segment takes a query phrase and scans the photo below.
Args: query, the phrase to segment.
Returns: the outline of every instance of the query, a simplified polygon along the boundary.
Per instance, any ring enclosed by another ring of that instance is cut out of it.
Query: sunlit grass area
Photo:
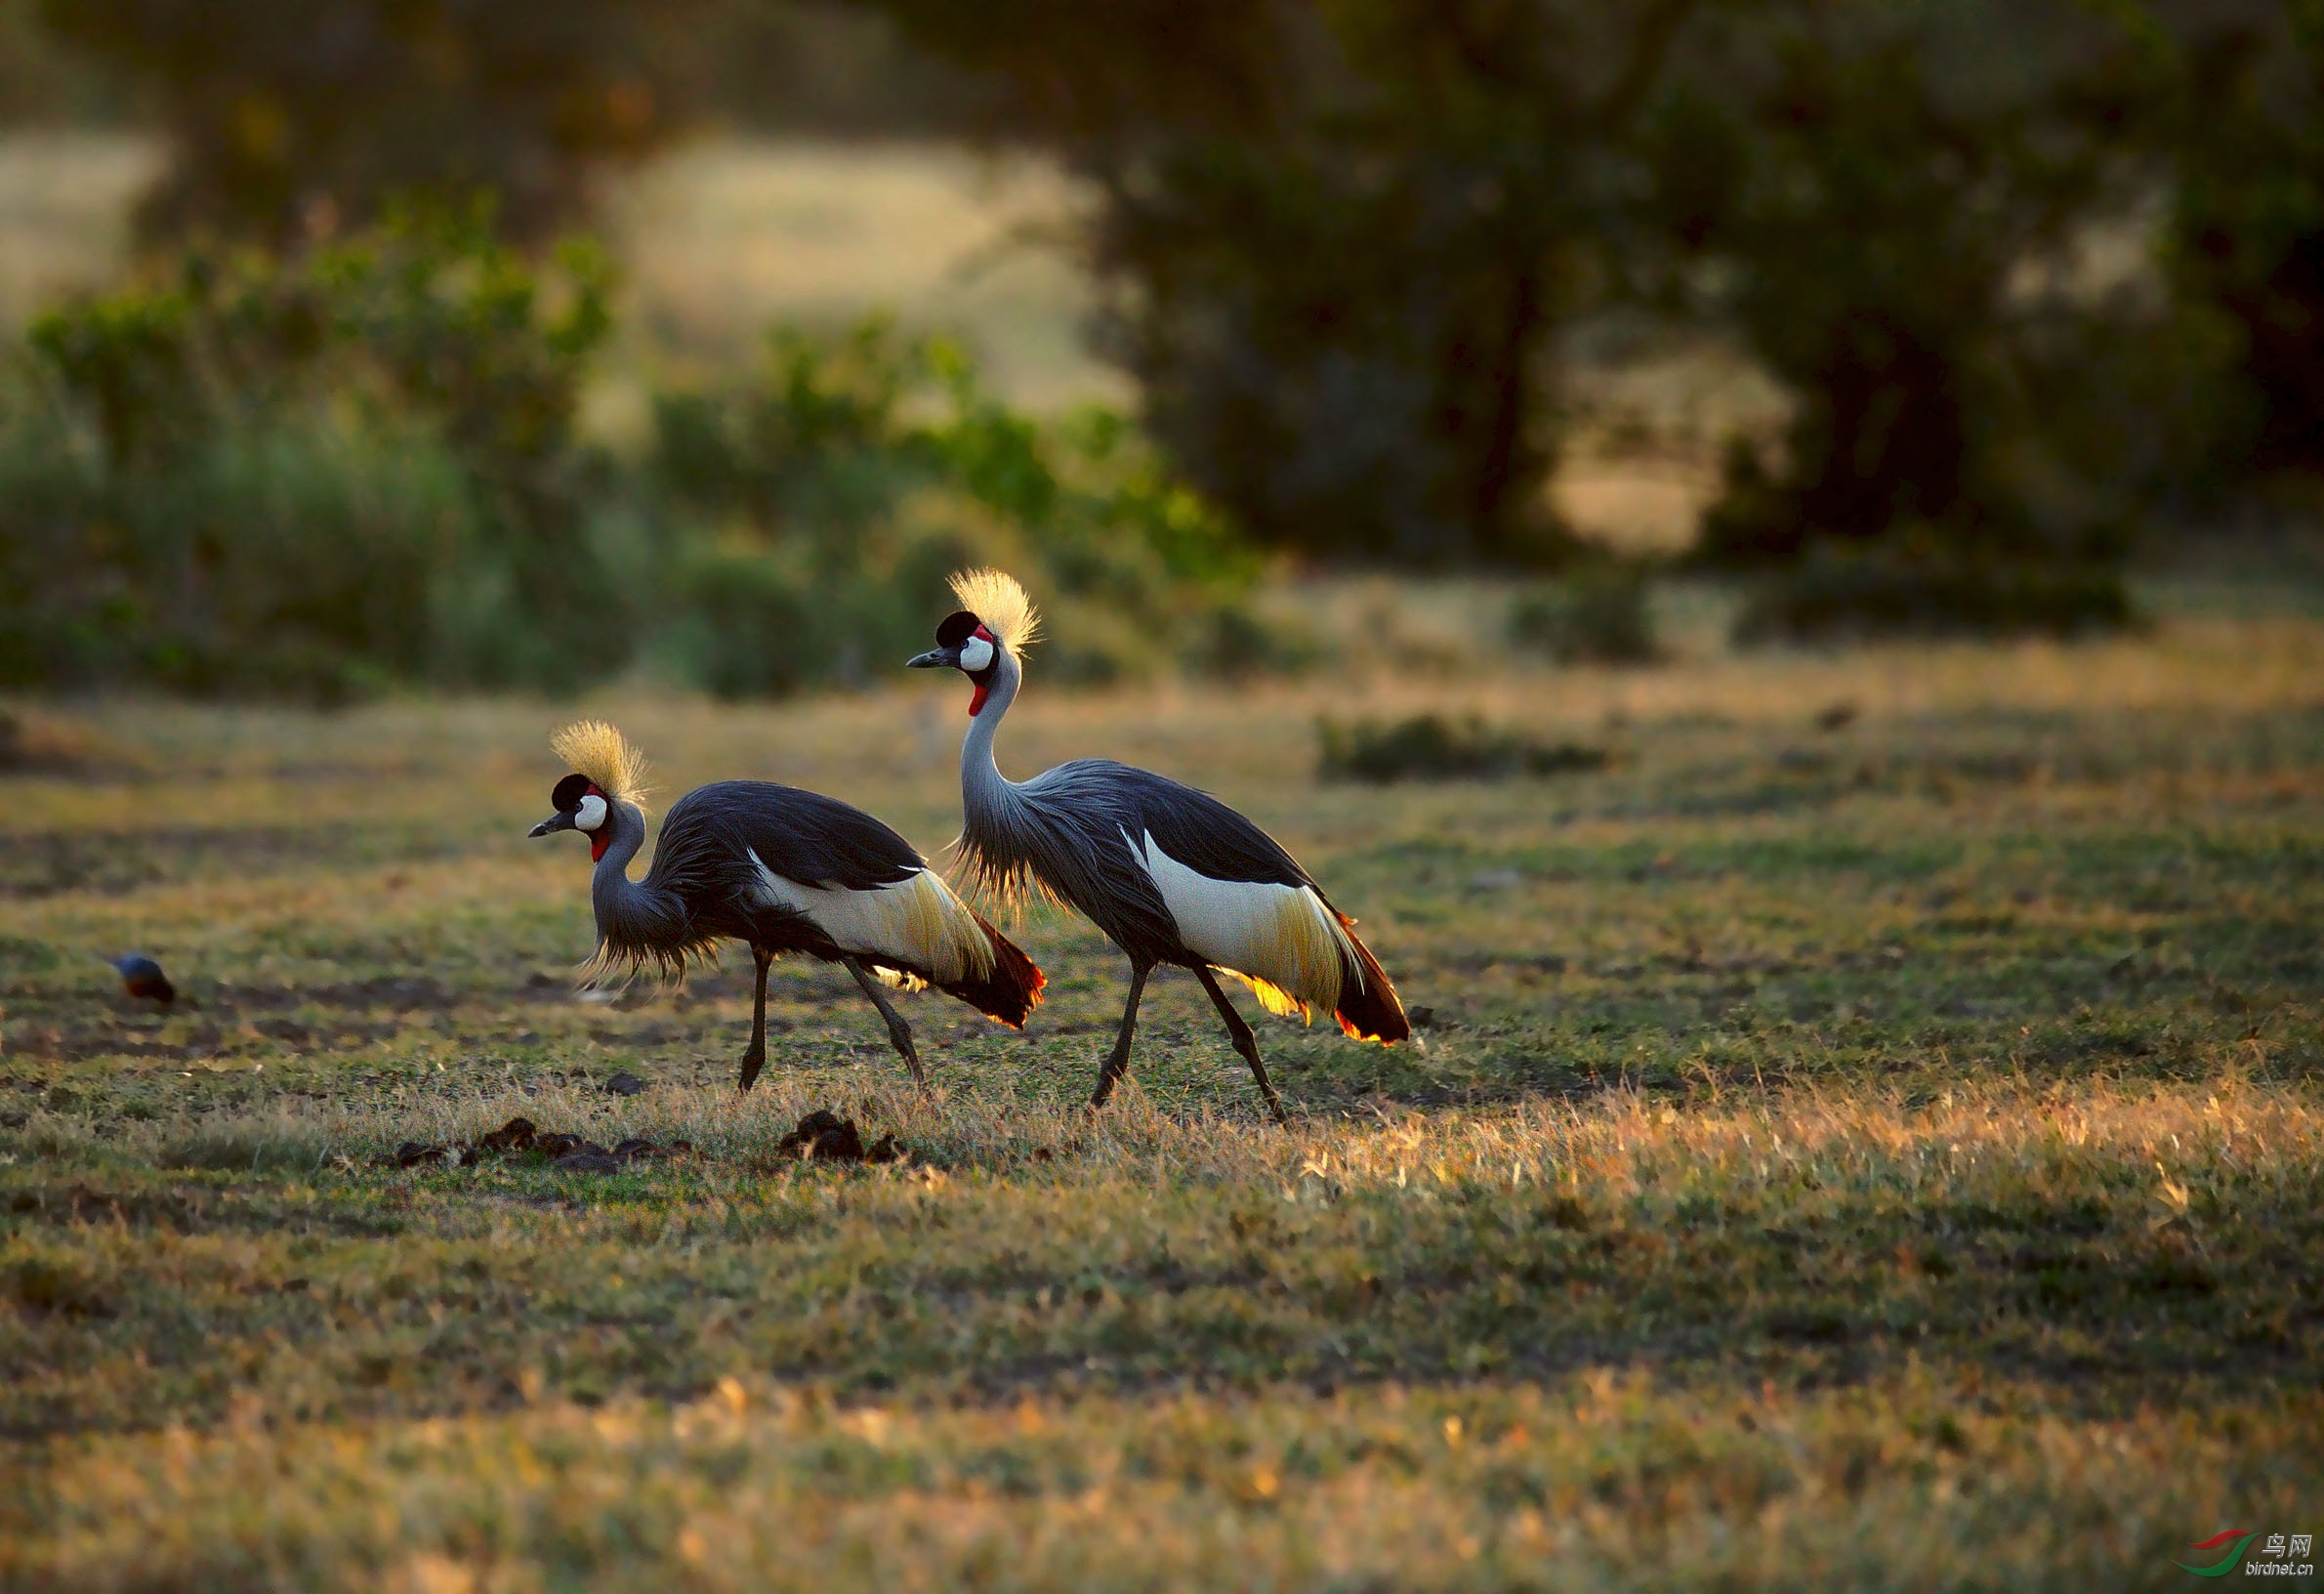
[[[2091,644],[1723,655],[1714,594],[1664,594],[1673,662],[1641,670],[1548,670],[1497,647],[1493,589],[1351,584],[1276,591],[1344,660],[1298,684],[1070,694],[1033,679],[1000,747],[1012,775],[1081,753],[1133,758],[1213,788],[1282,835],[1352,913],[1428,1023],[1422,1044],[1382,1051],[1276,1020],[1260,1030],[1295,1121],[1272,1129],[1191,982],[1157,981],[1130,1088],[1099,1118],[1077,1110],[1119,1007],[1123,966],[1085,926],[1038,913],[1019,932],[1054,983],[1021,1037],[933,995],[904,999],[936,1088],[917,1097],[844,974],[781,969],[768,1079],[748,1098],[730,1087],[749,1016],[747,964],[595,1001],[568,985],[590,940],[583,849],[523,839],[557,775],[545,735],[574,711],[609,712],[657,759],[666,790],[752,774],[812,785],[869,806],[934,853],[956,826],[960,692],[947,681],[757,709],[616,693],[575,704],[392,702],[335,716],[163,705],[20,704],[21,762],[0,790],[0,1582],[80,1588],[1379,1587],[2059,1588],[2176,1586],[2172,1555],[2226,1525],[2307,1531],[2323,1364],[2324,629],[2293,592],[2158,591],[2148,633]],[[1315,723],[1430,711],[1604,749],[1605,769],[1546,778],[1373,787],[1317,783]],[[399,1143],[458,1146],[517,1114],[602,1142],[689,1140],[693,1154],[587,1176],[523,1157],[397,1169]],[[910,1159],[871,1168],[798,1164],[776,1143],[812,1108],[898,1137]],[[126,1002],[100,953],[157,955],[187,995],[167,1016]]]

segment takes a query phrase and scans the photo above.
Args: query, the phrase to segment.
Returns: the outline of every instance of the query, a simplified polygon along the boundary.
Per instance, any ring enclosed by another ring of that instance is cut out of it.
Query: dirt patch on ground
[[[570,1172],[611,1173],[632,1163],[697,1154],[690,1141],[681,1139],[662,1144],[640,1138],[626,1139],[610,1149],[578,1135],[539,1129],[529,1118],[518,1116],[467,1146],[448,1147],[406,1141],[388,1159],[400,1168],[431,1166],[473,1166],[489,1159],[519,1157]]]

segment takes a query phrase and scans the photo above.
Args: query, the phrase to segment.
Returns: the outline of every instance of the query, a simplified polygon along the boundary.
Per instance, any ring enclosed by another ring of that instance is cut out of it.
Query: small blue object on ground
[[[125,992],[132,997],[153,999],[165,1007],[173,1002],[177,994],[174,986],[158,963],[151,958],[141,953],[106,959],[120,976]]]

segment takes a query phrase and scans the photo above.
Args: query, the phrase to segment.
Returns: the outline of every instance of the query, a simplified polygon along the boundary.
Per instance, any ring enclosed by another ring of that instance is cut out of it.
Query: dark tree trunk
[[[2259,471],[2324,471],[2324,231],[2303,234],[2258,291],[2228,295],[2225,306],[2243,325],[2247,337],[2244,369],[2262,398],[2263,416],[2251,462]]]
[[[1473,509],[1473,532],[1477,548],[1489,554],[1511,552],[1520,539],[1539,476],[1529,445],[1534,395],[1530,378],[1532,355],[1542,331],[1542,288],[1538,267],[1526,262],[1513,273],[1500,338],[1486,382],[1489,417],[1476,472]]]
[[[1808,427],[1795,437],[1799,527],[1805,536],[1866,541],[1884,534],[1900,520],[1943,518],[1961,499],[1966,435],[1951,361],[1939,351],[1882,316],[1858,315],[1843,325],[1822,367],[1811,377]]]

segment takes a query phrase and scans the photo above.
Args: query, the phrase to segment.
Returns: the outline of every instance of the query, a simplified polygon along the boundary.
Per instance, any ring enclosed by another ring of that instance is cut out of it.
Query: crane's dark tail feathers
[[[993,966],[987,976],[968,977],[938,987],[998,1022],[1020,1029],[1030,1012],[1040,1004],[1047,978],[1026,954],[978,914],[975,921],[989,939],[994,954]]]
[[[1403,1007],[1387,974],[1362,941],[1354,935],[1351,922],[1341,914],[1341,924],[1348,929],[1347,949],[1353,951],[1352,961],[1344,956],[1341,1001],[1335,1015],[1344,1031],[1352,1038],[1391,1043],[1408,1039],[1411,1031]]]

